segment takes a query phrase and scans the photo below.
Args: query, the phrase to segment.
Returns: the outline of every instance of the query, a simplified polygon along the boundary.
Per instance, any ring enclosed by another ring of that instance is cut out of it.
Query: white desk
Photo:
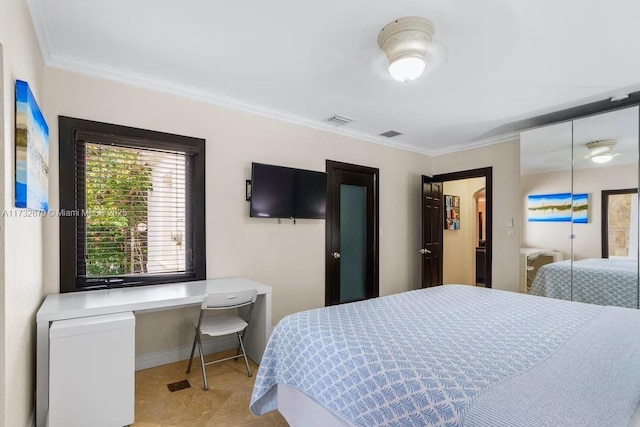
[[[521,293],[527,293],[527,275],[528,257],[539,257],[541,256],[550,257],[550,262],[557,262],[563,260],[563,253],[552,249],[540,248],[520,248],[519,273],[519,289]]]
[[[186,306],[200,305],[204,296],[211,292],[227,292],[254,289],[258,290],[258,296],[253,312],[251,323],[245,334],[245,346],[247,355],[259,364],[271,331],[271,287],[246,278],[236,277],[171,284],[89,291],[48,295],[36,315],[37,329],[36,380],[36,427],[46,427],[49,399],[49,329],[52,321],[116,313],[178,308]]]

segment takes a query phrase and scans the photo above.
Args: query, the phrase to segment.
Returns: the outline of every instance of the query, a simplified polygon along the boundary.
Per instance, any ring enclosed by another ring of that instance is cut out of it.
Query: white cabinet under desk
[[[54,321],[50,329],[50,386],[48,427],[108,427],[129,425],[134,423],[135,390],[135,316],[130,312]]]
[[[189,306],[200,305],[204,296],[212,292],[231,292],[252,289],[258,290],[258,296],[253,311],[251,323],[245,334],[244,342],[247,355],[259,364],[271,332],[271,287],[267,285],[242,277],[225,278],[170,284],[88,291],[47,295],[36,316],[36,427],[46,427],[49,407],[50,355],[50,341],[49,332],[52,322],[60,320],[74,319],[118,313],[166,310]]]
[[[527,283],[529,275],[531,274],[535,274],[535,269],[530,274],[528,268],[532,259],[540,260],[536,264],[543,264],[561,261],[563,260],[563,253],[559,251],[554,251],[553,249],[537,248],[520,248],[519,267],[519,289],[520,293],[527,293]]]

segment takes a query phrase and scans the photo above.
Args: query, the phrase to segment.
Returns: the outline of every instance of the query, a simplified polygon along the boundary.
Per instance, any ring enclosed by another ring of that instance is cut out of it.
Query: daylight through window
[[[85,146],[85,205],[86,235],[85,262],[78,266],[79,273],[89,278],[97,277],[144,274],[151,273],[174,273],[185,272],[187,252],[185,244],[185,154],[121,147],[117,147],[87,142]]]

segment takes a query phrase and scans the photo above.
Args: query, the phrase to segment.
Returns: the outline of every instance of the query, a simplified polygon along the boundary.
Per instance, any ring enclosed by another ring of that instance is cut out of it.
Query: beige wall
[[[485,178],[472,178],[467,179],[445,182],[443,186],[443,192],[447,195],[455,195],[460,197],[460,230],[443,230],[443,284],[475,284],[475,259],[477,243],[477,227],[476,200],[473,194],[485,186]]]
[[[0,219],[1,252],[0,261],[0,278],[2,282],[2,328],[1,341],[2,375],[0,411],[0,425],[11,426],[26,426],[33,412],[35,372],[35,313],[43,299],[43,222],[41,218],[8,217],[3,215]],[[14,83],[17,78],[28,82],[35,97],[43,108],[43,62],[25,1],[11,1],[1,0],[0,5],[0,41],[3,45],[2,86],[2,169],[0,191],[2,195],[0,199],[1,207],[15,213],[20,211],[14,209],[14,122],[15,108]]]
[[[493,245],[492,282],[492,288],[518,292],[518,270],[520,238],[519,234],[521,213],[519,171],[520,167],[519,154],[519,141],[515,140],[485,147],[437,156],[432,159],[433,173],[440,174],[489,167],[493,167],[493,224],[492,241]],[[509,219],[513,219],[513,229],[507,228]]]
[[[526,207],[528,195],[537,194],[571,193],[571,171],[566,171],[541,174],[526,175],[521,178],[522,197],[521,201],[523,216],[522,242],[525,247],[548,248],[563,252],[565,260],[571,256],[571,241],[568,237],[572,234],[576,235],[573,244],[573,255],[576,260],[601,257],[601,190],[608,190],[630,188],[638,188],[638,167],[634,165],[617,166],[575,170],[573,174],[573,193],[588,193],[589,197],[588,224],[574,224],[563,222],[527,222],[527,214]]]
[[[51,207],[58,208],[57,116],[62,115],[197,137],[206,139],[206,198],[207,277],[246,276],[273,286],[273,324],[287,314],[324,305],[324,265],[325,223],[321,220],[284,221],[279,225],[275,219],[249,218],[245,195],[245,179],[250,178],[251,161],[324,171],[326,159],[377,167],[380,171],[380,294],[387,295],[419,287],[420,281],[420,175],[430,173],[428,157],[301,126],[174,96],[56,69],[47,69],[45,77],[45,99],[48,120],[51,124]],[[174,311],[138,316],[137,353],[144,354],[190,345],[192,315]],[[59,292],[59,248],[55,243],[45,247],[46,292]],[[45,240],[58,243],[60,237],[56,218],[45,218]]]

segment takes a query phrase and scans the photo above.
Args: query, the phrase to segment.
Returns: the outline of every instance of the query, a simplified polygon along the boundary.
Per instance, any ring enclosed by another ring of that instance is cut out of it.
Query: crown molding
[[[511,132],[506,134],[475,140],[468,143],[450,146],[439,150],[431,150],[429,155],[436,156],[447,154],[494,145],[496,144],[518,140],[520,136],[520,132]]]
[[[425,155],[431,155],[430,150],[372,136],[353,130],[342,128],[314,119],[274,109],[235,98],[214,93],[190,86],[176,83],[151,76],[81,59],[66,55],[50,54],[47,62],[47,66],[117,82],[133,86],[187,98],[215,105],[258,115],[311,128],[403,150]]]
[[[40,1],[36,0],[27,0],[26,2],[31,16],[35,33],[39,43],[44,64],[48,64],[53,52],[52,44],[49,29],[50,27],[45,13],[44,12]]]

